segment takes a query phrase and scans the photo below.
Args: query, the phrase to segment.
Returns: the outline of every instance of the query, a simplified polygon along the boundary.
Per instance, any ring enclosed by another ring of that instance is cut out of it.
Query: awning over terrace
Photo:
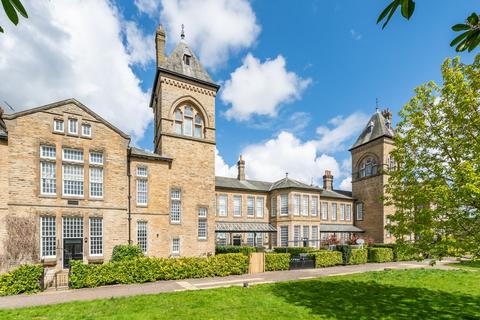
[[[320,227],[320,232],[323,233],[337,233],[341,232],[350,233],[362,233],[365,231],[355,226],[346,224],[321,224]]]
[[[220,233],[227,233],[231,232],[240,233],[267,233],[278,232],[270,223],[262,222],[216,222],[216,227],[215,232]]]

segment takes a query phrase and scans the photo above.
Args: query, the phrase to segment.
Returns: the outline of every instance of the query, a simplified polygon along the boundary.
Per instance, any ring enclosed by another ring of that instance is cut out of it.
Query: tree
[[[1,0],[4,10],[7,16],[11,22],[15,25],[17,25],[19,21],[19,18],[18,13],[24,17],[24,18],[28,18],[28,15],[24,7],[20,1],[21,0]],[[2,27],[0,25],[0,32],[3,33],[4,31]]]
[[[447,59],[442,66],[443,86],[430,82],[415,89],[416,94],[400,111],[401,120],[396,129],[395,146],[392,156],[396,164],[395,168],[391,170],[387,186],[386,204],[395,206],[396,211],[390,218],[391,224],[387,227],[397,239],[398,244],[405,247],[413,240],[412,248],[418,253],[424,253],[439,257],[445,256],[452,249],[480,256],[480,55],[477,55],[472,65],[463,65],[458,57],[453,60]]]
[[[467,50],[470,52],[480,45],[480,23],[478,14],[474,12],[466,19],[465,23],[453,25],[452,30],[456,32],[463,32],[454,39],[450,44],[451,47],[456,46],[456,51],[461,52]],[[385,21],[382,27],[383,30],[388,24],[390,20],[399,7],[401,10],[401,15],[408,20],[412,17],[415,9],[415,2],[412,0],[394,0],[382,11],[377,20],[377,24],[383,21]]]

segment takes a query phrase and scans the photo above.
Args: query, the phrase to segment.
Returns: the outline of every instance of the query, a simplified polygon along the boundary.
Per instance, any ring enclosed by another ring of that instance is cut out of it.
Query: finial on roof
[[[184,40],[185,36],[184,28],[184,24],[182,24],[181,27],[181,39]]]
[[[288,180],[288,172],[286,172],[286,177]]]
[[[376,112],[379,112],[379,100],[380,99],[376,98]]]

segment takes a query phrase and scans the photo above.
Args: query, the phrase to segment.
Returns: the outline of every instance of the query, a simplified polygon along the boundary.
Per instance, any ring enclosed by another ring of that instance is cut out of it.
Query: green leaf
[[[476,13],[472,13],[467,19],[468,23],[469,23],[473,26],[476,26],[478,24],[479,20],[479,18],[477,14]]]
[[[381,21],[382,21],[392,8],[397,0],[395,0],[391,3],[385,8],[379,16],[377,20],[377,24]]]
[[[452,47],[459,43],[461,41],[468,36],[469,32],[468,30],[467,32],[465,32],[456,37],[450,44],[451,47],[452,45]]]
[[[11,0],[1,0],[6,14],[7,14],[7,16],[14,25],[17,25],[19,21],[18,16],[15,9],[10,1]]]
[[[2,27],[0,25],[0,33],[4,33],[4,31]]]
[[[467,42],[469,42],[468,51],[469,52],[470,52],[475,49],[475,48],[479,46],[480,42],[480,31],[477,30],[476,35],[477,36],[468,41],[467,39]]]
[[[28,18],[28,15],[24,7],[20,1],[21,0],[10,0],[11,3],[15,8],[24,18]]]
[[[414,12],[415,8],[415,2],[412,0],[403,0],[402,3],[401,12],[403,17],[404,17],[408,20],[410,19]]]
[[[453,26],[452,25],[452,30],[458,32],[458,31],[469,30],[470,28],[471,27],[465,24],[457,24]]]
[[[387,25],[395,12],[400,4],[400,2],[396,2],[394,6],[392,8],[387,18],[385,23],[383,24],[382,29],[384,29]]]

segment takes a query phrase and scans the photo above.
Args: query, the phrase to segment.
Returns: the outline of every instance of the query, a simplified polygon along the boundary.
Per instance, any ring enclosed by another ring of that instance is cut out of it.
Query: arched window
[[[392,171],[396,169],[396,164],[394,159],[392,155],[389,155],[388,160],[388,167],[389,171]]]
[[[361,162],[359,170],[359,177],[361,178],[371,176],[377,174],[377,164],[376,160],[372,157],[367,157]]]
[[[198,138],[202,138],[203,136],[204,123],[203,119],[201,115],[197,110],[192,107],[188,105],[184,105],[177,108],[174,113],[175,121],[175,133],[180,135],[191,136]]]

